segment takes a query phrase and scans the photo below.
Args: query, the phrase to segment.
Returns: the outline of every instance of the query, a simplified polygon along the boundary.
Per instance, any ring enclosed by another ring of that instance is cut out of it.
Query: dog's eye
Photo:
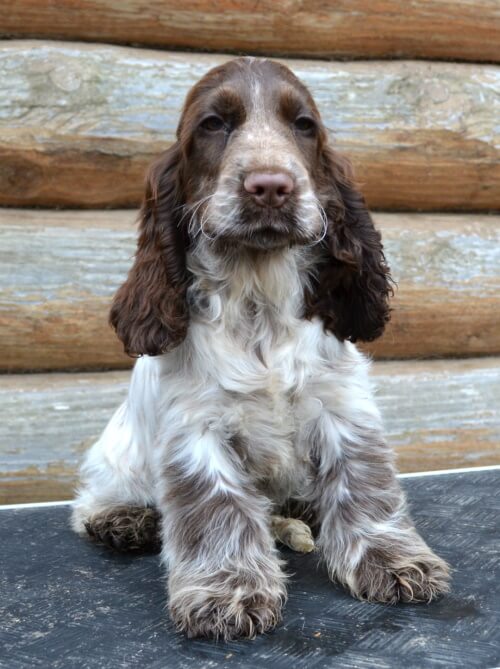
[[[316,129],[316,122],[312,118],[305,116],[300,116],[294,121],[294,125],[295,129],[302,133],[307,134],[313,134]]]
[[[214,115],[212,115],[207,117],[201,122],[200,127],[210,132],[216,132],[221,130],[225,128],[225,123],[221,117]]]

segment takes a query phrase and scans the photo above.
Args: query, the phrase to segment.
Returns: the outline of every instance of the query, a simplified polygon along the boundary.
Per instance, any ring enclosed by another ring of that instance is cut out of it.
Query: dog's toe
[[[399,602],[430,602],[449,591],[449,566],[429,549],[427,554],[422,554],[409,559],[406,555],[398,560],[387,556],[381,551],[369,551],[361,563],[355,571],[353,581],[349,584],[352,592],[358,598],[373,602],[379,602],[393,604]]]

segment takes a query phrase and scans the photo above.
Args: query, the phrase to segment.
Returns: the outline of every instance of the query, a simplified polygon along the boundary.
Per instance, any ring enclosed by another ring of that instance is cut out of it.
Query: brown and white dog
[[[285,66],[264,59],[240,58],[213,69],[188,93],[177,133],[177,141],[152,168],[142,209],[137,253],[128,277],[114,299],[110,320],[129,355],[138,356],[127,397],[87,456],[82,472],[82,485],[74,505],[73,528],[118,548],[141,549],[155,544],[159,532],[168,579],[170,612],[177,627],[191,636],[253,636],[276,625],[286,595],[285,576],[274,541],[273,516],[288,505],[301,511],[315,531],[317,546],[332,578],[346,585],[354,596],[374,602],[429,601],[448,589],[448,567],[421,539],[408,515],[368,378],[369,363],[352,342],[380,337],[389,318],[390,278],[379,235],[353,182],[348,163],[332,149],[314,101],[305,86]]]

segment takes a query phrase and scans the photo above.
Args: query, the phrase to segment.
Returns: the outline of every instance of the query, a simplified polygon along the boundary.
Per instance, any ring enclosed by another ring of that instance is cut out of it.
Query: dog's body
[[[73,528],[107,542],[139,546],[154,542],[154,524],[144,510],[151,507],[161,520],[162,557],[169,570],[170,611],[178,627],[191,635],[251,636],[276,624],[285,595],[284,579],[271,531],[271,515],[290,503],[300,509],[317,532],[317,544],[332,576],[347,585],[354,595],[374,601],[429,600],[447,588],[447,566],[424,543],[409,520],[368,380],[368,361],[348,339],[372,339],[381,334],[388,317],[389,278],[379,237],[357,191],[352,187],[345,164],[331,151],[317,111],[307,91],[286,68],[264,60],[238,59],[209,73],[188,96],[175,145],[153,171],[143,210],[138,255],[127,281],[115,298],[111,319],[128,352],[147,355],[136,362],[128,397],[90,452],[82,471],[83,485],[74,507]]]

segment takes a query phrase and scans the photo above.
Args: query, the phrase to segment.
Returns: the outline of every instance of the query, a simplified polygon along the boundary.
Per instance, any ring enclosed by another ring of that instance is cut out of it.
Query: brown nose
[[[283,173],[266,173],[252,172],[244,179],[244,188],[258,205],[279,208],[286,202],[294,188],[294,183],[291,177]]]

